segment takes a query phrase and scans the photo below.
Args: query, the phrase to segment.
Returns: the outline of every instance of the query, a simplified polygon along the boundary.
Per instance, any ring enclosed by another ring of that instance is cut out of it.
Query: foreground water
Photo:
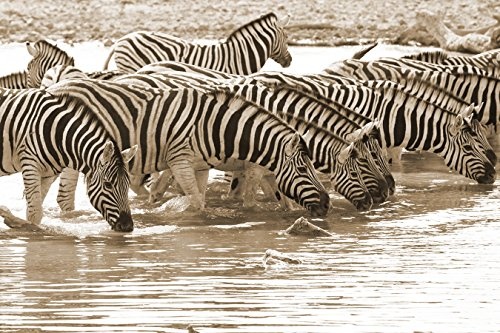
[[[284,235],[282,231],[304,214],[302,210],[283,212],[270,203],[262,203],[260,209],[242,209],[239,202],[219,198],[227,187],[213,176],[206,212],[196,213],[183,211],[184,200],[175,198],[154,206],[131,194],[131,204],[137,228],[130,234],[115,234],[90,205],[81,183],[77,195],[77,212],[62,217],[55,201],[57,183],[52,187],[44,206],[43,233],[12,230],[0,222],[0,332],[186,332],[186,325],[191,324],[201,332],[499,332],[498,310],[500,306],[500,180],[491,185],[480,185],[447,170],[440,158],[431,154],[404,154],[401,165],[393,167],[398,189],[391,200],[368,212],[358,213],[346,200],[331,191],[333,209],[327,218],[312,221],[334,234],[329,238],[310,238]],[[24,217],[25,205],[20,174],[0,178],[0,204],[8,207],[17,216]],[[290,70],[303,71],[320,66],[314,56],[328,64],[331,57],[349,53],[349,49],[320,49],[293,49],[298,66]],[[302,259],[302,264],[264,266],[261,259],[269,247]],[[498,136],[492,143],[500,155]],[[307,59],[314,59],[309,68]]]

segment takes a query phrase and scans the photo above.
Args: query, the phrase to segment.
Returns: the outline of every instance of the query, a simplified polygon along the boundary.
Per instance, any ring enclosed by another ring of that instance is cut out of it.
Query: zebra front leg
[[[44,177],[41,178],[41,196],[42,204],[45,199],[48,192],[51,186],[58,176],[56,175],[52,176]]]
[[[209,170],[207,169],[203,169],[205,170],[198,170],[195,172],[197,181],[198,188],[200,192],[202,197],[202,201],[205,202],[206,196],[206,192],[208,181],[209,174]]]
[[[285,210],[293,210],[295,206],[293,200],[287,197],[282,193],[280,191],[277,183],[274,174],[267,174],[262,177],[262,181],[260,183],[263,192],[266,197],[271,197],[275,199],[279,202],[280,206]]]
[[[42,208],[42,190],[41,192],[42,183],[41,176],[38,170],[30,168],[23,167],[22,173],[24,186],[24,195],[26,199],[27,203],[26,214],[26,219],[30,222],[36,224],[40,224],[43,215]]]
[[[196,176],[192,161],[185,159],[168,163],[174,178],[188,197],[190,201],[192,207],[198,210],[204,210],[204,205],[203,196],[202,196],[198,187]]]
[[[77,186],[79,176],[79,172],[75,170],[68,168],[64,168],[60,175],[60,181],[58,193],[56,200],[60,208],[63,212],[67,212],[75,210],[75,194]]]

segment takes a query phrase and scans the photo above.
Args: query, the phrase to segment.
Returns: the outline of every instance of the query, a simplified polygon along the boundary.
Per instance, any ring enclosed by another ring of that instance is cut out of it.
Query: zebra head
[[[59,64],[74,66],[74,59],[64,51],[58,47],[44,40],[40,40],[31,45],[28,41],[26,45],[28,51],[33,58],[32,58],[27,67],[28,77],[27,79],[29,88],[36,88],[40,87],[43,78],[47,70]]]
[[[283,67],[289,67],[292,61],[292,57],[289,52],[287,43],[288,37],[285,31],[284,32],[284,27],[288,24],[289,16],[279,22],[276,18],[274,26],[275,38],[271,42],[271,51],[270,58],[277,62]]]
[[[365,142],[368,141],[369,136],[363,133],[360,137],[352,142],[359,153],[358,160],[359,158],[359,166],[362,178],[371,196],[374,203],[381,203],[386,201],[389,196],[389,187],[387,182],[367,147]]]
[[[473,131],[477,136],[476,137],[480,144],[480,148],[484,150],[487,157],[493,166],[495,166],[497,162],[497,157],[495,152],[487,138],[486,129],[479,121],[478,119],[484,104],[483,102],[479,105],[475,107],[473,103],[462,113],[464,118],[470,118],[470,125]]]
[[[479,141],[478,133],[473,130],[470,118],[465,118],[463,113],[455,116],[452,122],[448,126],[448,145],[443,150],[444,159],[447,166],[457,171],[461,174],[482,184],[490,184],[494,182],[496,178],[496,172],[493,165],[486,155],[483,144]]]
[[[393,195],[395,191],[395,181],[393,176],[390,170],[389,164],[386,153],[381,147],[381,137],[379,125],[379,122],[371,122],[362,127],[363,128],[356,131],[346,137],[349,142],[354,140],[353,136],[357,133],[362,136],[362,140],[366,148],[383,176],[384,177],[388,187],[389,195]]]
[[[115,231],[128,232],[133,231],[133,222],[128,201],[128,194],[130,182],[127,170],[127,164],[135,154],[137,150],[137,146],[127,149],[120,153],[116,145],[109,140],[104,147],[95,168],[86,178],[87,192],[91,203],[104,217]]]
[[[360,162],[359,160],[360,152],[355,148],[353,142],[340,151],[334,158],[335,162],[331,173],[330,180],[333,187],[338,193],[342,195],[354,205],[359,210],[367,210],[371,208],[373,204],[373,200],[369,191],[363,179],[363,174],[359,166]]]
[[[329,207],[329,196],[326,190],[318,178],[309,156],[309,151],[304,140],[298,133],[294,133],[292,139],[286,143],[284,151],[284,160],[280,167],[275,170],[276,179],[278,184],[278,188],[287,196],[293,199],[302,206],[306,208],[314,216],[324,216],[328,213]]]

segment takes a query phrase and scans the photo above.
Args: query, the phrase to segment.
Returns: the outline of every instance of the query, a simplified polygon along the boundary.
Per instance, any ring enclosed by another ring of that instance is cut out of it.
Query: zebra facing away
[[[40,87],[42,79],[47,71],[51,68],[57,65],[65,65],[74,66],[74,59],[64,51],[58,47],[45,40],[39,40],[32,44],[28,42],[26,44],[27,49],[31,56],[33,57],[28,64],[27,69],[28,76],[27,78],[28,88],[36,88]]]
[[[192,88],[166,90],[147,88],[105,81],[80,79],[61,82],[46,89],[52,94],[69,94],[81,100],[98,114],[120,146],[120,142],[140,143],[138,153],[129,165],[131,174],[142,175],[169,169],[183,190],[189,197],[194,208],[203,209],[208,169],[212,167],[238,170],[247,162],[257,164],[269,170],[275,174],[280,191],[307,209],[314,216],[327,215],[330,197],[317,177],[309,156],[309,151],[303,138],[282,120],[263,109],[236,96],[219,92],[209,93]]]
[[[87,193],[91,203],[104,217],[114,230],[128,232],[133,230],[133,223],[128,202],[129,177],[126,168],[126,163],[135,155],[136,147],[120,153],[113,139],[108,133],[100,120],[85,106],[78,101],[69,97],[54,97],[38,89],[24,90],[1,90],[0,101],[0,129],[3,138],[0,153],[0,175],[5,175],[22,172],[27,204],[27,220],[33,223],[40,223],[42,216],[42,203],[52,182],[63,168],[69,167],[81,171],[86,177]]]
[[[279,21],[275,13],[269,13],[238,28],[224,41],[209,45],[190,42],[164,33],[141,31],[131,33],[122,37],[114,44],[105,64],[106,69],[113,54],[117,68],[122,71],[133,72],[148,64],[165,60],[172,60],[196,65],[229,73],[245,75],[259,71],[264,65],[269,57],[284,67],[288,67],[292,60],[287,45],[287,37],[284,31],[284,22]]]

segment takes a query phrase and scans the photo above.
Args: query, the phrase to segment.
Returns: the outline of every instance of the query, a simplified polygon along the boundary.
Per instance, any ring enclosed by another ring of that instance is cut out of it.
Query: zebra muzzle
[[[119,217],[113,229],[114,231],[123,232],[132,232],[134,228],[133,221],[130,213],[121,212]]]

